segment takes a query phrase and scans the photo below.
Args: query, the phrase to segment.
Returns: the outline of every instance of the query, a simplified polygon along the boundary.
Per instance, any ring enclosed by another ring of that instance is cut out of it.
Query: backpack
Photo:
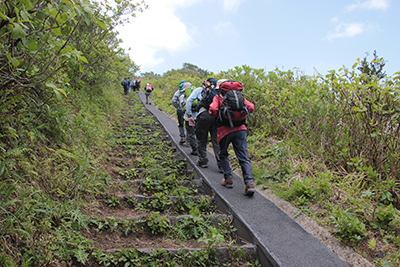
[[[152,87],[149,83],[147,86],[146,84],[146,92],[152,92]]]
[[[192,112],[197,112],[198,110],[198,99],[195,99],[192,104],[191,108]],[[185,99],[187,100],[193,91],[194,90],[190,87],[187,87],[185,90],[184,95],[185,93]]]
[[[213,78],[208,78],[204,83],[204,87],[201,93],[202,99],[200,102],[199,106],[202,107],[203,107],[208,110],[210,105],[212,102],[216,94],[217,95],[218,94],[218,90],[215,89],[217,81],[217,80]]]
[[[246,123],[246,119],[249,120],[250,118],[250,114],[247,106],[244,102],[244,97],[242,93],[243,87],[241,83],[236,81],[228,80],[220,84],[219,88],[219,92],[222,99],[220,108],[219,113],[219,126],[224,125],[232,127],[236,127]]]
[[[128,85],[128,81],[129,80],[125,79],[121,82],[121,85],[125,87],[126,86]]]

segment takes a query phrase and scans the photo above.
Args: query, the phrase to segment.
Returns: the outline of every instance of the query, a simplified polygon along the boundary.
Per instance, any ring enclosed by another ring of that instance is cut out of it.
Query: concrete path
[[[350,266],[317,239],[309,233],[296,222],[269,200],[258,192],[252,197],[244,196],[244,184],[242,179],[238,175],[233,175],[234,187],[230,189],[223,187],[220,183],[224,175],[219,172],[214,156],[208,152],[208,157],[209,161],[208,168],[201,168],[195,165],[198,157],[190,155],[191,149],[185,146],[179,145],[180,136],[176,122],[163,112],[152,105],[145,104],[145,96],[143,92],[139,92],[140,99],[145,106],[159,121],[175,143],[177,148],[181,150],[187,159],[188,163],[192,166],[196,175],[200,176],[203,180],[206,193],[213,196],[219,209],[224,212],[230,213],[233,217],[233,224],[237,228],[239,237],[243,238],[248,241],[256,245],[260,264],[264,266],[312,267]]]

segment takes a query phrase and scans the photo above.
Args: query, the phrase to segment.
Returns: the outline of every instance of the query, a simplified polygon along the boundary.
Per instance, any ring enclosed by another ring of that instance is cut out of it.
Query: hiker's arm
[[[179,96],[179,92],[175,92],[175,93],[172,98],[172,105],[176,108],[178,108],[178,102]]]
[[[186,101],[186,112],[188,116],[188,117],[192,117],[192,104],[197,98],[197,89],[193,91]]]
[[[254,104],[245,99],[244,98],[244,102],[247,106],[250,113],[253,113],[254,111],[254,106],[255,108]]]
[[[220,109],[221,97],[218,95],[217,95],[213,98],[213,102],[210,104],[209,109],[209,114],[214,117],[218,117],[219,109]]]

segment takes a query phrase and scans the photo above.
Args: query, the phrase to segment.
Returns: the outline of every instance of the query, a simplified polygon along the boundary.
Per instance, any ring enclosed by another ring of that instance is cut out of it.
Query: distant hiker
[[[135,91],[135,81],[131,81],[129,87],[130,90]]]
[[[222,173],[222,168],[219,155],[220,150],[217,141],[217,129],[216,118],[211,116],[208,111],[209,107],[218,91],[215,89],[216,87],[217,80],[213,78],[209,78],[202,83],[201,87],[196,88],[187,100],[186,105],[188,110],[191,110],[192,105],[197,98],[198,102],[197,107],[198,111],[196,121],[195,132],[197,140],[198,147],[198,151],[199,159],[195,164],[203,168],[208,167],[207,149],[208,139],[209,132],[210,134],[212,145],[218,168],[219,168]],[[188,116],[192,116],[191,112],[187,111]]]
[[[122,85],[124,90],[124,94],[127,95],[129,90],[129,78],[125,77],[123,81],[121,82],[121,86]]]
[[[180,138],[180,144],[184,144],[186,141],[186,137],[184,127],[184,118],[183,120],[184,112],[184,104],[186,103],[180,103],[179,98],[184,92],[183,85],[187,82],[183,80],[182,80],[179,85],[178,89],[174,94],[172,98],[172,104],[176,109],[177,116],[178,122],[178,126]]]
[[[183,84],[182,89],[183,91],[181,95],[180,93],[179,100],[180,104],[182,105],[185,112],[183,117],[185,122],[185,126],[187,135],[187,140],[188,140],[187,144],[189,144],[192,149],[191,153],[189,154],[197,156],[198,155],[197,148],[197,141],[195,137],[195,120],[197,113],[197,112],[192,109],[188,110],[187,104],[187,100],[190,96],[193,90],[191,86],[193,85],[189,82],[187,82]]]
[[[241,93],[243,89],[242,85],[238,82],[224,79],[218,80],[216,88],[219,90],[219,94],[215,96],[209,108],[210,116],[217,117],[218,131],[217,138],[220,148],[220,158],[223,169],[224,177],[221,183],[224,186],[228,188],[233,188],[233,183],[232,172],[229,161],[228,145],[232,143],[234,151],[241,167],[243,175],[243,179],[246,186],[244,193],[247,196],[253,196],[255,190],[254,179],[252,175],[252,169],[250,160],[248,154],[247,140],[246,113],[250,113],[254,112],[254,104],[245,99]],[[235,96],[236,106],[241,106],[242,111],[236,110],[233,108],[224,108],[232,101],[226,97],[229,91],[234,91],[228,94]],[[227,114],[222,112],[226,110]]]
[[[140,78],[137,78],[135,81],[135,87],[136,91],[139,91],[140,89],[141,82]]]
[[[151,93],[152,93],[154,89],[148,82],[145,88],[146,104],[150,104],[150,105],[152,104],[148,101],[151,100]]]

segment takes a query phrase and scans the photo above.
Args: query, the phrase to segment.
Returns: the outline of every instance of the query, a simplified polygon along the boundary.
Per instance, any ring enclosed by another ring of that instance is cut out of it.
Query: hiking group
[[[125,77],[121,83],[121,86],[122,84],[124,90],[124,94],[127,95],[131,89],[133,91],[138,91],[140,90],[141,82],[140,78],[138,78],[135,80],[131,80],[130,78],[126,77]]]
[[[200,87],[193,89],[191,83],[183,80],[179,84],[178,89],[174,94],[172,98],[172,103],[176,110],[180,139],[179,143],[187,146],[191,148],[191,155],[198,156],[196,165],[202,168],[208,168],[207,146],[210,135],[212,147],[219,171],[223,174],[222,185],[228,188],[233,188],[233,175],[229,160],[228,146],[231,144],[241,167],[245,188],[244,194],[248,196],[253,196],[255,191],[254,178],[253,180],[251,163],[248,155],[247,138],[247,122],[250,115],[254,110],[254,104],[245,99],[242,93],[243,89],[242,84],[236,81],[225,79],[218,80],[214,78],[209,78],[203,81]],[[127,95],[130,90],[135,91],[139,91],[141,82],[139,78],[132,82],[129,78],[125,78],[121,83],[124,89],[124,94]],[[148,83],[144,88],[146,99],[146,104],[151,104],[151,94],[155,89]]]
[[[242,93],[243,89],[242,84],[236,81],[225,79],[218,80],[213,78],[209,78],[202,82],[201,86],[193,90],[191,82],[181,81],[177,90],[172,97],[172,104],[176,109],[180,139],[179,143],[183,145],[185,144],[192,149],[190,154],[198,157],[196,165],[206,169],[208,165],[207,151],[208,137],[210,135],[213,150],[219,171],[223,174],[222,185],[228,188],[233,188],[233,175],[229,160],[228,146],[231,144],[241,167],[245,186],[244,194],[247,196],[253,196],[255,191],[254,178],[253,180],[251,164],[248,154],[247,141],[247,126],[246,122],[251,114],[254,110],[254,104],[245,99]]]

